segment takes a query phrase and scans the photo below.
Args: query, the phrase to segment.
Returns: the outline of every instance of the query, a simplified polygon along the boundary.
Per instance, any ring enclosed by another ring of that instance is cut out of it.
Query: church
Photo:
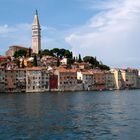
[[[38,11],[36,10],[34,17],[33,23],[32,26],[32,53],[36,54],[40,53],[38,52],[41,51],[41,29],[39,21]],[[10,56],[12,57],[16,51],[22,50],[26,50],[28,54],[29,48],[24,47],[24,46],[17,45],[13,45],[9,47],[8,51],[6,51],[6,56]]]

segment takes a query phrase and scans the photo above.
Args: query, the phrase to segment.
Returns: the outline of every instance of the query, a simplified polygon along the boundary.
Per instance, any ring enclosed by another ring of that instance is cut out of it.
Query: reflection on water
[[[89,139],[110,140],[134,140],[140,140],[140,107],[140,90],[132,90],[130,91],[122,91],[100,92],[85,92],[67,93],[63,94],[61,93],[57,94],[53,93],[39,94],[22,94],[6,95],[4,94],[0,95],[0,139],[5,140],[21,140],[25,139],[30,140],[39,140],[50,139],[67,140],[85,140]]]

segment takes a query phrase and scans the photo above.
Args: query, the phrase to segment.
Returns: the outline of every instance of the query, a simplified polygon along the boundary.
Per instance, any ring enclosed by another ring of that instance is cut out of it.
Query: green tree
[[[100,67],[99,68],[102,70],[110,70],[110,67],[106,65],[102,64],[98,66]]]
[[[23,59],[22,64],[22,66],[20,67],[25,68],[24,61]]]
[[[82,61],[81,55],[79,53],[79,57],[78,62],[81,63]]]
[[[20,51],[16,51],[13,56],[16,58],[20,56],[20,57],[25,56],[27,55],[27,51],[25,50],[18,50]]]
[[[39,53],[38,55],[41,59],[42,57],[42,50],[39,50]]]
[[[99,66],[99,62],[96,58],[95,56],[95,58],[91,56],[86,56],[83,58],[84,62],[89,62],[87,63],[94,65],[92,66],[98,67]]]
[[[37,63],[37,57],[38,56],[34,55],[34,59],[33,64],[36,68],[38,66]]]
[[[86,56],[83,58],[84,62],[88,62],[93,65],[98,61],[93,57],[91,56]]]
[[[73,58],[74,63],[76,60],[75,55]]]
[[[56,57],[58,57],[60,49],[59,51],[59,48],[55,48],[51,50],[51,53]]]
[[[50,50],[46,49],[42,51],[42,55],[46,55],[53,56],[53,54]]]
[[[61,66],[60,65],[60,61],[58,57],[57,59],[57,67]]]
[[[20,60],[18,59],[15,61],[17,66],[18,66],[19,69],[20,67]]]
[[[59,52],[58,56],[60,56],[58,57],[62,59],[65,55],[65,49],[60,49]]]
[[[32,51],[31,47],[30,49],[29,47],[29,57],[31,57]]]

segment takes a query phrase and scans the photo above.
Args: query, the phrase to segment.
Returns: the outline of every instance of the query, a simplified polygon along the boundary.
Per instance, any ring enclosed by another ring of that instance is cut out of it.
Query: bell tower
[[[32,45],[33,53],[38,54],[41,49],[41,30],[38,16],[38,12],[37,9],[34,17],[34,20],[32,26]]]

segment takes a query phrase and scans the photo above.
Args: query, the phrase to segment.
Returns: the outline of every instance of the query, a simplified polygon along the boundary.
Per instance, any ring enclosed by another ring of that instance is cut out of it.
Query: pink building
[[[100,71],[96,70],[98,71],[93,71],[94,79],[94,90],[105,90],[106,89],[105,78],[105,73],[102,71]]]

